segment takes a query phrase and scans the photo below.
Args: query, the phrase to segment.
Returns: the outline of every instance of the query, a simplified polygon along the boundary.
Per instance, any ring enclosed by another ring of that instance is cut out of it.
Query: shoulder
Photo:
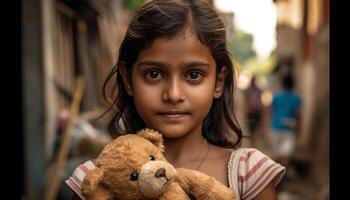
[[[244,199],[249,199],[253,198],[263,190],[267,185],[273,181],[275,186],[279,183],[285,172],[285,168],[279,164],[275,162],[269,157],[257,149],[253,148],[240,148],[240,149],[233,151],[231,157],[230,161],[231,167],[231,181],[236,183],[231,184],[236,186],[240,197]]]
[[[273,94],[272,99],[272,103],[276,103],[276,102],[281,100],[283,97],[284,96],[283,93],[275,93],[277,94]]]

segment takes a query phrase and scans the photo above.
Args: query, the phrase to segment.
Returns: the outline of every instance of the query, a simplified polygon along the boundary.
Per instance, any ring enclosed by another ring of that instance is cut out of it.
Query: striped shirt
[[[84,199],[81,192],[81,185],[85,176],[89,171],[94,169],[95,167],[95,166],[92,161],[89,160],[84,163],[80,165],[76,168],[71,176],[66,180],[66,184],[82,199]]]
[[[275,162],[267,156],[258,150],[253,148],[240,148],[236,150],[233,150],[227,167],[228,173],[229,186],[233,189],[236,194],[236,200],[248,200],[252,199],[258,195],[272,180],[276,178],[275,186],[279,183],[285,172],[285,168]],[[95,168],[94,164],[90,160],[77,167],[74,171],[72,175],[65,183],[82,199],[84,199],[81,193],[81,184],[87,172]]]
[[[258,150],[253,148],[241,148],[232,152],[228,165],[228,176],[230,188],[233,188],[236,194],[236,200],[248,200],[252,199],[258,195],[272,180],[276,179],[275,185],[276,187],[285,173],[285,168],[280,165]]]

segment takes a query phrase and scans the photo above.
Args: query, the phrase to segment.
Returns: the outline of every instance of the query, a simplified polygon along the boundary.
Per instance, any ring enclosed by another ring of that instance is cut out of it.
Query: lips
[[[173,110],[168,111],[160,112],[157,114],[167,121],[174,122],[176,122],[182,120],[187,117],[190,113],[185,111]]]
[[[158,114],[163,117],[169,120],[177,120],[182,118],[190,114],[189,112],[181,111],[167,111],[163,112],[159,112]]]
[[[159,112],[159,114],[164,115],[180,115],[189,114],[189,112],[181,111],[168,111],[164,112]]]

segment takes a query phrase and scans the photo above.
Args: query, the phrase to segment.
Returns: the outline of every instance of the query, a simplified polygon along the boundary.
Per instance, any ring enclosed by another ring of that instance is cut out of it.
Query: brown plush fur
[[[234,199],[234,192],[219,182],[203,173],[196,171],[182,168],[176,170],[171,164],[167,162],[163,154],[164,149],[162,135],[155,131],[146,129],[136,134],[131,134],[119,137],[106,146],[95,161],[96,168],[87,174],[82,184],[82,194],[88,200],[105,200],[109,199],[132,200],[145,200],[149,199],[172,200],[185,200],[190,199],[189,195],[194,197],[198,200],[210,199],[225,200],[230,200]],[[133,181],[130,177],[132,173],[138,173],[138,179]],[[153,161],[152,155],[155,159]]]

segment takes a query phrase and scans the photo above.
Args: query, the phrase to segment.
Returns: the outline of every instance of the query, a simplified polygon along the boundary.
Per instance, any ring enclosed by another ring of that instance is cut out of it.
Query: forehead
[[[189,62],[198,61],[206,62],[210,65],[215,66],[215,62],[212,56],[208,47],[200,42],[195,33],[189,29],[185,29],[185,30],[178,34],[174,37],[169,39],[163,38],[156,39],[150,47],[143,50],[139,53],[138,61],[147,60],[149,59],[163,62],[176,65],[183,62],[185,63]]]

